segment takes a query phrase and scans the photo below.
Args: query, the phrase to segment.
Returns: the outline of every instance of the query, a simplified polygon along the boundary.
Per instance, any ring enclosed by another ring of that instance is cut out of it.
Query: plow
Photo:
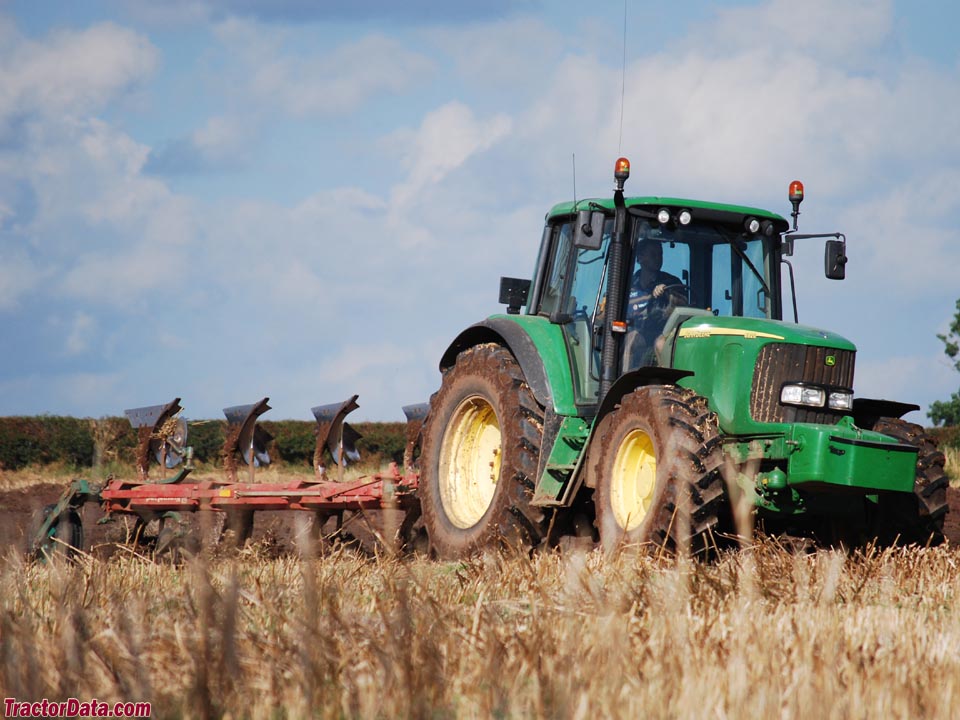
[[[278,482],[258,482],[257,471],[271,463],[268,446],[272,437],[256,420],[269,409],[269,397],[252,404],[224,408],[227,424],[226,440],[221,451],[222,477],[193,481],[190,476],[194,469],[192,448],[187,443],[187,426],[178,397],[169,403],[126,410],[125,415],[138,433],[135,479],[108,478],[102,485],[83,479],[74,480],[55,503],[45,508],[31,541],[30,553],[39,558],[58,552],[72,553],[85,547],[80,509],[90,502],[101,506],[105,523],[124,516],[135,520],[128,539],[133,545],[152,544],[157,555],[196,545],[187,528],[186,515],[193,513],[214,513],[221,516],[221,536],[231,532],[233,542],[241,546],[251,537],[256,511],[298,511],[310,515],[315,535],[328,519],[336,518],[337,532],[342,528],[344,512],[361,513],[370,510],[395,510],[403,515],[394,541],[401,547],[412,546],[416,539],[415,525],[421,514],[416,492],[420,474],[414,469],[414,454],[427,408],[426,404],[403,407],[407,423],[403,468],[393,461],[385,471],[345,481],[344,469],[361,458],[355,443],[362,437],[344,418],[358,407],[356,394],[344,402],[311,408],[317,424],[313,474]],[[332,458],[334,471],[327,470],[326,457]],[[148,536],[148,528],[156,526],[156,535]],[[177,472],[165,478],[167,470]]]

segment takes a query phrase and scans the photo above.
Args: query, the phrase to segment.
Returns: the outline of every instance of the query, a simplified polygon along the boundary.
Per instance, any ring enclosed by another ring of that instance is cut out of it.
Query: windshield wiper
[[[721,232],[726,238],[728,243],[742,260],[747,265],[759,282],[767,297],[771,297],[771,292],[763,277],[750,259],[738,245],[736,236]]]

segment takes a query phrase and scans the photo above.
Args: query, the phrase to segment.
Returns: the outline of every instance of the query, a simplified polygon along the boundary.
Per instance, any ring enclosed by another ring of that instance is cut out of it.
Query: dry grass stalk
[[[946,461],[945,469],[953,487],[960,487],[960,448],[954,447],[947,447],[943,449]]]
[[[339,547],[316,559],[201,556],[184,567],[150,563],[130,554],[103,563],[84,558],[73,564],[27,565],[15,554],[0,562],[0,576],[9,590],[0,601],[0,693],[26,699],[93,696],[111,700],[150,700],[157,716],[310,717],[635,717],[646,715],[683,717],[953,717],[960,700],[960,555],[952,548],[868,551],[849,557],[836,551],[796,556],[769,540],[707,564],[669,561],[645,554],[541,554],[531,559],[494,554],[463,563],[361,557]]]

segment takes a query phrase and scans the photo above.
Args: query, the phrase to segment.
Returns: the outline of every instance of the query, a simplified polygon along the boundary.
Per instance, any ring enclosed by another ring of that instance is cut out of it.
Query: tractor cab
[[[623,249],[618,268],[610,262],[616,210],[611,200],[590,200],[556,205],[548,215],[527,307],[527,314],[544,316],[562,327],[574,378],[577,405],[596,404],[600,386],[604,323],[610,311],[619,340],[617,375],[645,366],[671,366],[672,342],[681,323],[697,315],[780,319],[782,314],[779,271],[781,235],[789,226],[783,217],[758,209],[667,198],[625,198],[626,216]],[[619,273],[620,296],[615,303],[609,296],[610,277]]]

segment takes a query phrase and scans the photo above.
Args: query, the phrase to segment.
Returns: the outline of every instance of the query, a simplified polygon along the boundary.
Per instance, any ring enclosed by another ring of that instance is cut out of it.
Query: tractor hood
[[[846,413],[822,407],[799,408],[781,404],[781,390],[785,384],[811,385],[828,390],[852,391],[856,348],[849,340],[835,333],[785,322],[751,318],[698,316],[683,322],[676,331],[672,364],[675,369],[691,371],[694,375],[679,382],[708,399],[725,433],[736,435],[757,435],[785,431],[786,426],[797,422],[836,424]]]
[[[738,338],[742,340],[771,341],[808,345],[814,345],[852,351],[856,350],[855,345],[839,334],[816,328],[780,321],[740,317],[719,316],[715,317],[694,317],[680,325],[677,339]]]

